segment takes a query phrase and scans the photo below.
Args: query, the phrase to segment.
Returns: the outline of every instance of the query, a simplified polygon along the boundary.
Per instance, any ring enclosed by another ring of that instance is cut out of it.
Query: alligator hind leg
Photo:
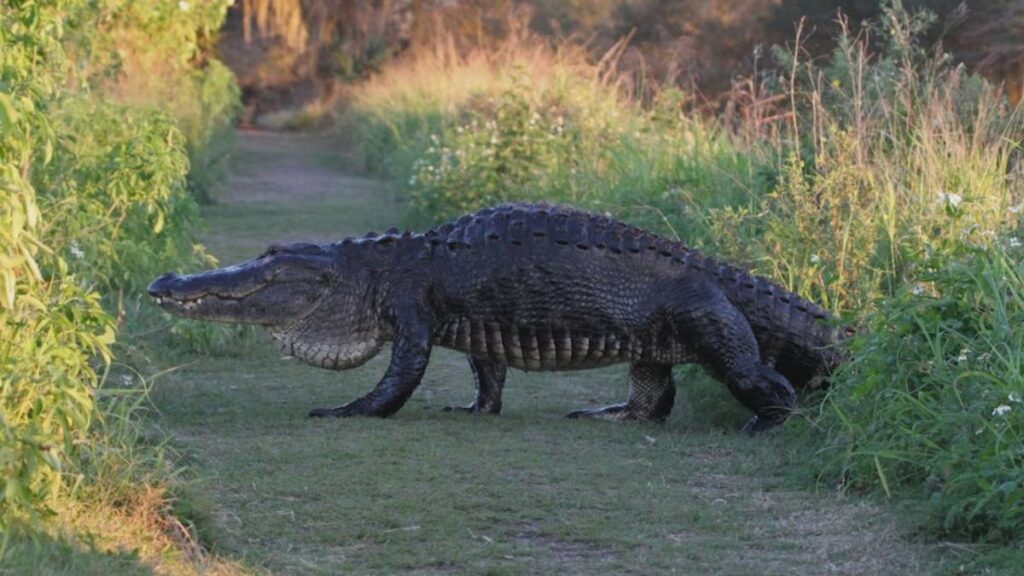
[[[630,366],[629,385],[629,396],[626,403],[612,405],[601,408],[579,410],[567,414],[569,418],[589,417],[617,421],[664,421],[670,413],[674,403],[676,389],[671,375],[672,366],[667,364],[635,363]]]
[[[477,393],[475,401],[467,406],[446,406],[445,411],[452,411],[491,414],[495,415],[499,414],[502,406],[501,398],[507,370],[505,365],[471,356],[467,358],[474,375]]]

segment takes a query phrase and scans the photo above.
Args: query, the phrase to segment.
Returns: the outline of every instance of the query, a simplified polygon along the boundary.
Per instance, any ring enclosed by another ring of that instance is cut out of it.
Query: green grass
[[[386,352],[360,369],[337,373],[283,360],[262,336],[239,356],[203,356],[175,351],[176,362],[187,366],[156,381],[152,396],[158,412],[153,421],[172,436],[174,445],[187,456],[195,481],[184,497],[200,504],[199,530],[214,553],[280,574],[338,573],[609,574],[635,573],[814,574],[829,572],[868,574],[934,573],[946,558],[940,549],[912,542],[913,525],[901,521],[896,511],[869,500],[846,499],[830,491],[810,493],[796,473],[806,455],[789,431],[752,440],[736,432],[747,416],[720,385],[699,374],[681,370],[676,411],[665,425],[622,425],[564,419],[568,410],[620,401],[626,393],[624,365],[605,370],[552,374],[510,374],[503,415],[495,418],[443,413],[442,406],[468,403],[473,396],[471,375],[463,356],[436,350],[422,385],[404,409],[391,419],[308,420],[307,409],[346,402],[370,390],[385,369]],[[206,211],[209,250],[226,262],[255,255],[263,244],[283,237],[336,239],[401,222],[404,206],[387,189],[339,172],[323,161],[331,143],[307,136],[243,135],[235,172],[222,204]]]

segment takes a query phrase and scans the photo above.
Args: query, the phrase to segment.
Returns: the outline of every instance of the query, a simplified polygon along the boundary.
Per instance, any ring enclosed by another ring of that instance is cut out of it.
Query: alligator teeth
[[[159,305],[163,303],[163,299],[160,297],[156,297],[155,300],[155,302]]]
[[[202,304],[203,299],[202,298],[198,298],[196,301],[196,305],[198,305]]]

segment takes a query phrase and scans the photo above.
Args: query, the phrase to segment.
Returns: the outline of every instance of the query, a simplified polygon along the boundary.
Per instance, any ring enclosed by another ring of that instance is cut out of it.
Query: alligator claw
[[[482,407],[475,403],[467,406],[447,406],[442,409],[444,412],[453,413],[487,414],[496,415],[500,413],[500,404],[496,407]]]
[[[571,419],[588,418],[592,418],[608,420],[621,420],[628,419],[629,415],[625,404],[617,404],[599,408],[583,409],[574,411],[567,414],[566,417]]]
[[[329,408],[316,408],[309,411],[308,416],[312,418],[317,417],[336,417],[340,418],[345,417],[359,416],[366,415],[365,413],[350,405],[344,405],[339,407]]]

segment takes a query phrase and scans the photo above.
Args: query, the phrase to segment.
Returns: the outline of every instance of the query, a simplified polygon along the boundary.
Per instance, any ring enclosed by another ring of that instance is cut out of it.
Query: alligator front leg
[[[332,408],[317,408],[309,412],[309,417],[319,417],[332,416],[336,417],[367,416],[387,417],[398,411],[406,402],[420,382],[429,360],[431,349],[431,336],[430,325],[421,311],[411,310],[396,315],[396,335],[393,343],[390,364],[383,378],[371,392],[358,399],[343,405]]]
[[[617,421],[664,421],[670,413],[674,403],[676,391],[671,372],[672,365],[644,363],[635,363],[630,366],[629,387],[629,396],[626,403],[612,405],[601,408],[579,410],[569,413],[566,417],[573,418],[586,417]]]
[[[474,375],[477,393],[475,401],[467,406],[448,406],[444,410],[450,412],[454,411],[498,415],[501,409],[501,396],[507,370],[505,365],[472,356],[468,356],[469,363]]]
[[[696,338],[699,361],[706,370],[716,378],[724,382],[735,398],[755,413],[741,430],[752,435],[771,428],[785,421],[795,406],[797,398],[795,390],[785,376],[763,362],[751,327],[740,311],[730,306],[706,306],[699,315],[692,313],[681,326],[685,326]]]

